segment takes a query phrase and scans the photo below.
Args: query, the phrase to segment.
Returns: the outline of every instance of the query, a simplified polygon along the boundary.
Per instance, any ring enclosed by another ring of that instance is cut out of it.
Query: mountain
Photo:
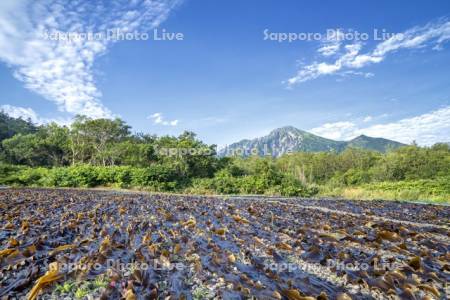
[[[373,150],[381,152],[385,152],[389,149],[404,146],[404,144],[390,140],[381,138],[374,138],[363,135],[349,141],[337,141],[321,137],[305,131],[296,128],[291,126],[286,126],[272,131],[268,135],[250,140],[246,139],[230,145],[219,151],[219,156],[234,156],[232,155],[244,156],[257,155],[262,156],[271,155],[277,157],[287,153],[298,152],[324,152],[333,151],[340,152],[349,147],[361,148]]]
[[[347,142],[347,147],[362,148],[376,151],[381,152],[385,152],[390,149],[395,149],[406,145],[392,140],[381,138],[375,138],[363,135],[361,135]]]

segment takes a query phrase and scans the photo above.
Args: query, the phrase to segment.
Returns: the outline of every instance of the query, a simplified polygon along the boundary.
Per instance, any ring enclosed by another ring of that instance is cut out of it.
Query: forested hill
[[[398,142],[382,138],[374,138],[362,135],[349,141],[337,141],[321,137],[305,131],[296,128],[291,126],[276,129],[266,136],[250,140],[244,140],[230,145],[220,151],[219,155],[224,156],[231,156],[235,155],[242,156],[249,156],[255,154],[262,156],[268,155],[277,157],[290,152],[327,152],[331,151],[340,152],[350,147],[385,152],[391,149],[395,149],[406,145]]]
[[[35,132],[37,128],[31,121],[18,118],[14,118],[9,116],[0,110],[0,142],[5,139],[10,138],[19,133],[23,134],[27,134]]]

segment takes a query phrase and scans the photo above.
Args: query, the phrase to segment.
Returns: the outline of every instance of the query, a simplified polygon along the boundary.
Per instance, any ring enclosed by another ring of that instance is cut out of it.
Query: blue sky
[[[137,131],[161,134],[178,134],[185,130],[193,130],[206,142],[221,145],[266,134],[275,128],[290,125],[330,138],[348,140],[360,134],[385,137],[408,143],[414,140],[424,145],[450,140],[450,1],[374,1],[362,3],[358,1],[245,1],[173,0],[148,1],[144,0],[90,1],[46,0],[37,2],[29,0],[7,0],[0,3],[0,66],[1,108],[12,116],[30,117],[38,123],[54,121],[69,124],[72,117],[78,113],[96,117],[121,117]],[[148,33],[148,40],[113,41],[108,39],[68,41],[49,39],[46,33],[71,33],[102,32],[115,27],[123,33]],[[154,28],[160,32],[183,33],[183,40],[157,41],[153,39]],[[322,38],[308,41],[299,38],[299,33],[320,34]],[[297,34],[297,39],[290,42],[274,40],[288,33]],[[384,31],[393,35],[374,41],[374,30]],[[367,39],[354,39],[356,33],[367,34]]]

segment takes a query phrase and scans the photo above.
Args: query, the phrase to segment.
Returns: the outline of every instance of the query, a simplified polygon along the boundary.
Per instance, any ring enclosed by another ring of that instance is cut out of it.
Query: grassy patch
[[[74,290],[75,286],[75,282],[71,281],[67,281],[62,284],[58,284],[55,288],[55,291],[58,293],[62,294],[66,294],[70,293]]]
[[[450,203],[450,181],[446,177],[433,180],[430,179],[424,180],[390,182],[381,182],[365,184],[357,186],[343,187],[337,187],[323,186],[320,190],[320,195],[325,196],[343,197],[349,199],[365,199],[370,200],[374,199],[397,200],[420,201],[427,202]]]
[[[56,286],[54,290],[55,294],[59,296],[70,296],[76,299],[83,299],[87,296],[96,293],[99,289],[107,287],[108,283],[109,283],[108,279],[104,276],[100,275],[93,280],[81,282],[76,282],[72,280],[69,280],[63,283]]]

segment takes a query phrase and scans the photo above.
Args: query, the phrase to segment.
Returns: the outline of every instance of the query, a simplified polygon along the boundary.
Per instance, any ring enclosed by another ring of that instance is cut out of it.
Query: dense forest
[[[384,153],[356,148],[349,148],[342,152],[301,152],[285,155],[279,158],[263,157],[220,157],[216,155],[216,146],[202,143],[193,132],[185,132],[178,136],[158,136],[141,133],[132,133],[131,128],[122,119],[92,119],[78,115],[70,126],[61,126],[54,123],[37,126],[30,121],[12,118],[0,111],[0,184],[10,185],[62,187],[94,187],[98,186],[143,189],[151,191],[216,194],[261,194],[295,196],[341,196],[353,198],[382,198],[447,201],[450,197],[450,148],[448,144],[437,144],[431,147],[407,146]]]

